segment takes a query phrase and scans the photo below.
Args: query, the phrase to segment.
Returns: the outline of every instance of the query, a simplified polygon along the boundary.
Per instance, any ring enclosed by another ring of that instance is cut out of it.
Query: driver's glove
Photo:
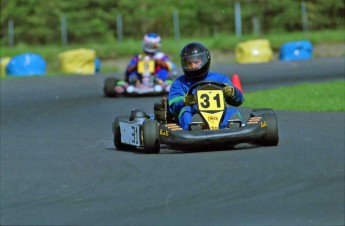
[[[196,103],[195,96],[192,94],[187,94],[184,98],[183,100],[185,105],[187,106],[188,105],[194,105]]]
[[[228,84],[224,83],[223,84],[225,85],[222,90],[223,90],[224,96],[227,98],[232,98],[234,96],[235,92],[233,87]]]
[[[156,83],[161,85],[165,83],[164,82],[162,79],[157,78],[155,79]]]

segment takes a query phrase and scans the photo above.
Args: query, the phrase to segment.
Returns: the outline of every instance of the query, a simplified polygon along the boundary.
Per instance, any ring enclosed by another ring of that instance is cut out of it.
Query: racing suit
[[[196,80],[189,79],[186,75],[182,75],[174,81],[170,89],[168,97],[169,110],[178,120],[180,125],[183,129],[188,130],[188,127],[193,115],[196,113],[196,105],[190,106],[185,106],[184,102],[184,98],[188,91],[191,86],[195,83],[202,80],[213,81],[222,83],[226,83],[234,87],[234,94],[232,98],[226,98],[225,100],[227,104],[234,106],[239,106],[244,102],[244,98],[242,92],[233,85],[228,77],[222,74],[214,72],[208,72],[202,79]],[[232,108],[227,108],[224,117],[220,126],[221,129],[227,127],[228,121],[234,114],[237,114],[241,121],[242,119],[241,115],[237,108],[231,107]],[[193,93],[194,95],[196,90],[194,90]]]
[[[142,76],[138,73],[137,69],[132,71],[128,70],[133,66],[135,66],[139,63],[137,62],[146,56],[148,56],[154,60],[160,60],[165,62],[167,67],[163,67],[160,65],[155,64],[155,73],[158,79],[165,81],[167,80],[169,75],[169,71],[171,71],[174,66],[172,62],[171,62],[166,54],[161,52],[158,52],[153,55],[139,54],[138,54],[133,57],[130,62],[127,66],[125,74],[126,76],[126,82],[130,82],[138,80],[140,81]]]

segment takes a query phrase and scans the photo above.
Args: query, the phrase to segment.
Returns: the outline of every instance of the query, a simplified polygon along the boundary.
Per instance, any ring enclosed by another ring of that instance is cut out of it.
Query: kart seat
[[[194,131],[201,130],[205,127],[205,124],[202,118],[199,114],[194,114],[192,117],[190,124],[188,125],[189,129],[190,130]]]
[[[242,121],[240,116],[238,115],[240,114],[236,114],[236,113],[232,115],[228,121],[228,128],[232,129],[233,128],[240,128],[242,125]]]

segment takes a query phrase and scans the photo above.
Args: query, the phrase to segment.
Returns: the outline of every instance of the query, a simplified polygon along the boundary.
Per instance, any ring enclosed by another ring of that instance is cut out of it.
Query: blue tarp
[[[6,74],[9,76],[26,76],[41,75],[45,75],[46,71],[46,63],[44,59],[39,55],[34,53],[25,53],[12,57],[11,59],[8,63],[6,67]]]
[[[282,45],[280,49],[280,53],[279,58],[281,60],[289,61],[287,60],[303,60],[312,58],[313,48],[312,43],[306,40],[302,40],[300,41],[288,42]]]

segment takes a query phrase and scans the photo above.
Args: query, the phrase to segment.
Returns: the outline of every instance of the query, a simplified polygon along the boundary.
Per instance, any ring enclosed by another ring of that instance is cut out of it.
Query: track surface
[[[231,149],[187,152],[164,148],[159,155],[145,155],[139,150],[135,152],[116,151],[113,145],[111,123],[116,115],[127,115],[134,106],[151,113],[153,104],[160,97],[130,98],[104,98],[102,93],[103,81],[109,75],[97,75],[1,80],[1,225],[344,225],[344,149],[345,119],[344,112],[297,112],[275,111],[278,117],[280,141],[278,147],[256,147],[245,143]],[[335,58],[296,62],[277,62],[268,64],[215,66],[215,70],[228,74],[235,73],[240,74],[244,92],[303,82],[315,82],[345,78],[345,58]],[[246,115],[251,109],[242,109]]]

